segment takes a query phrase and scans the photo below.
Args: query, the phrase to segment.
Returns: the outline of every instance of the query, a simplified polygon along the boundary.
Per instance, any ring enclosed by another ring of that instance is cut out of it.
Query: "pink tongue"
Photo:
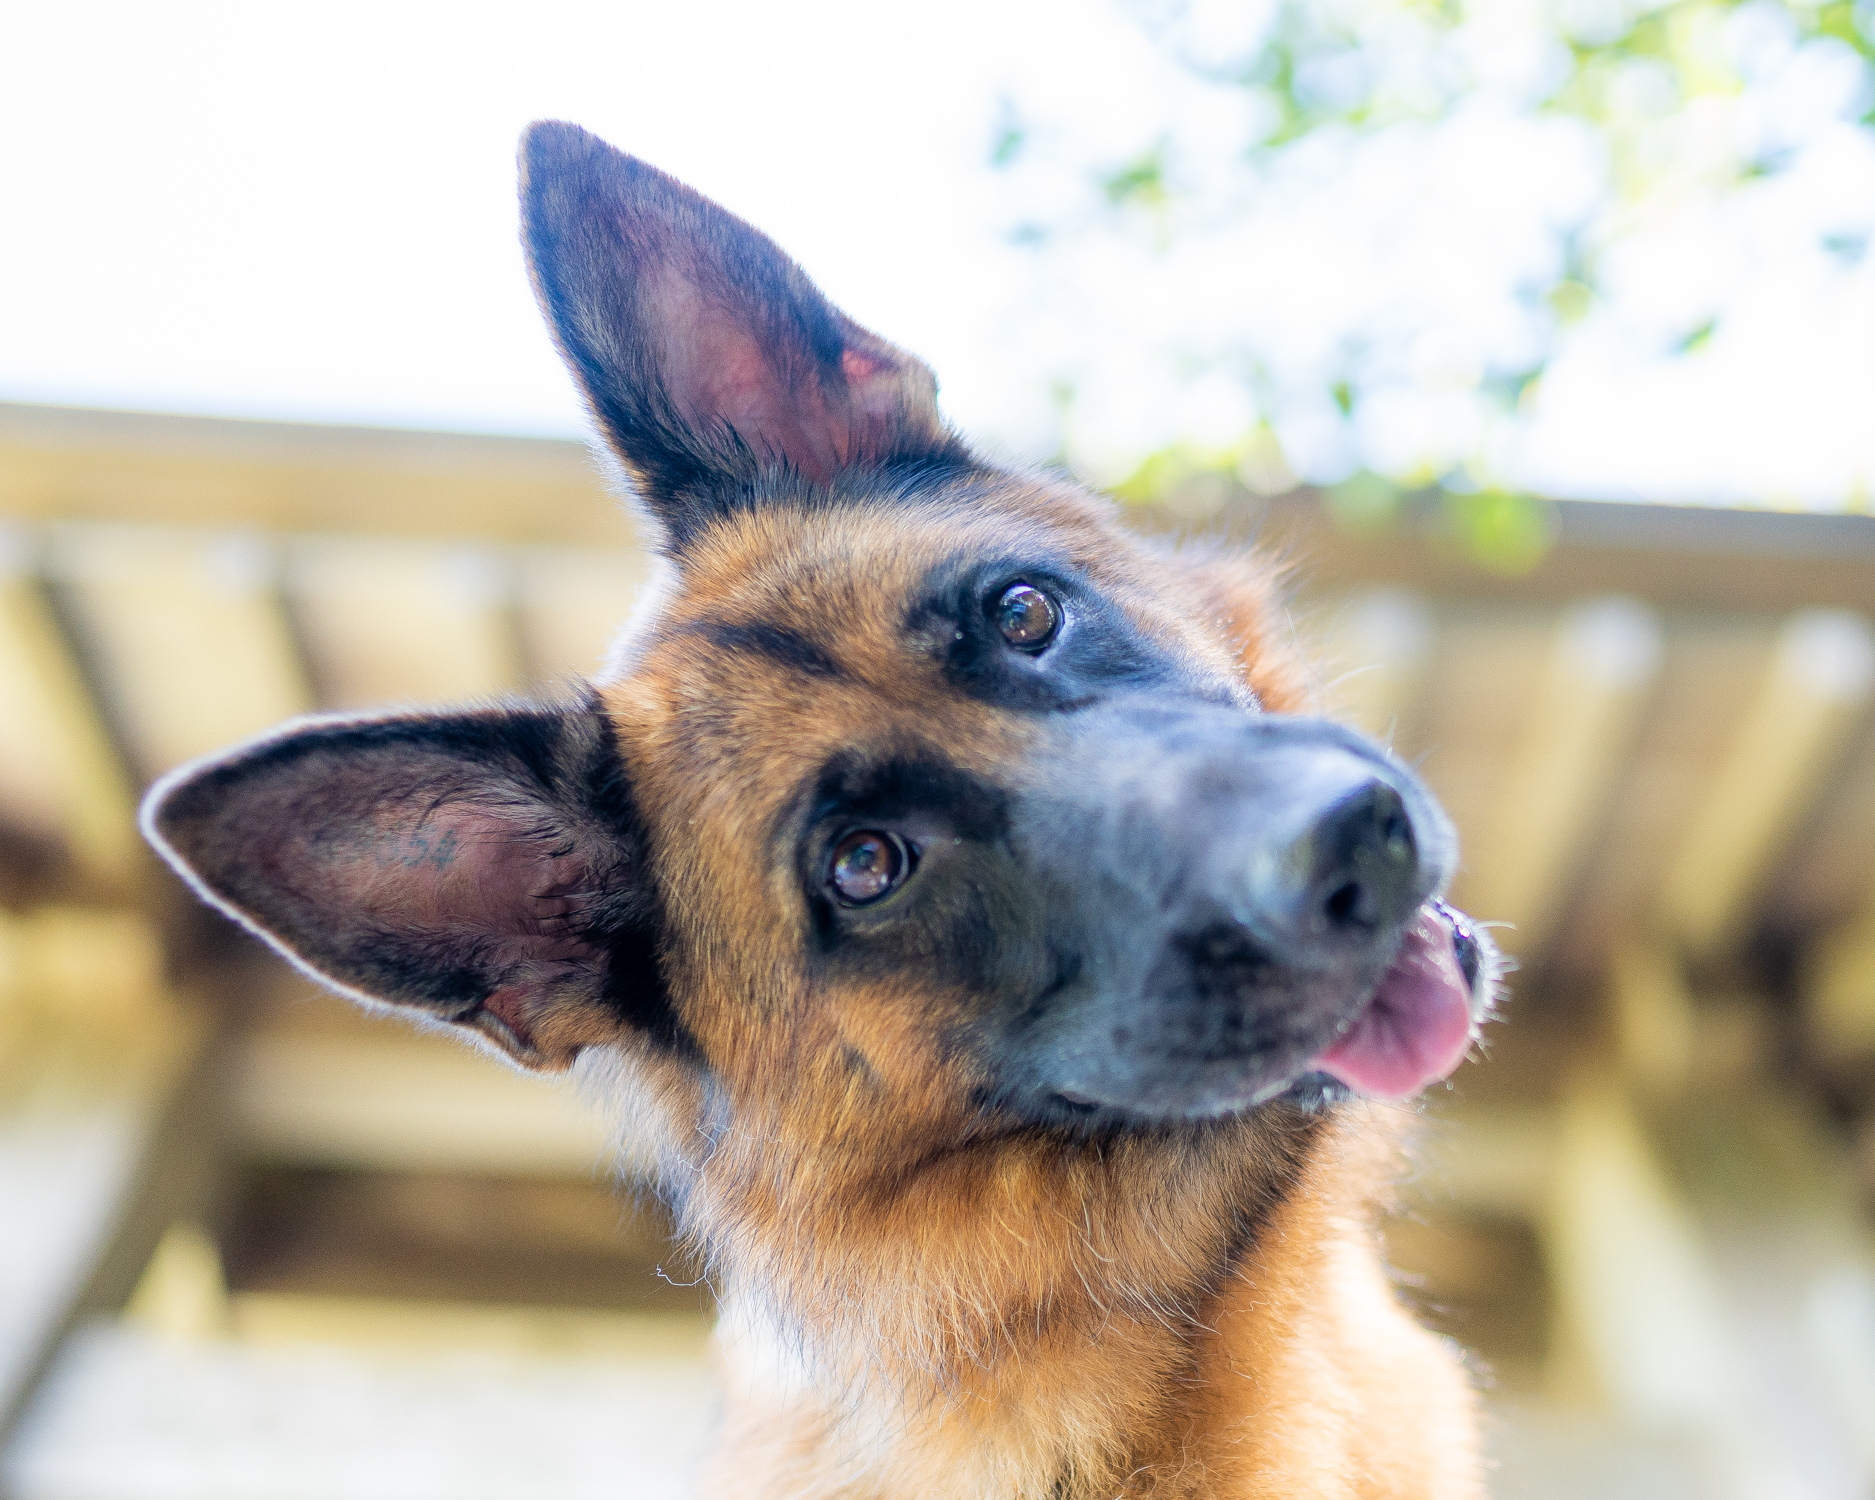
[[[1454,1071],[1468,1047],[1471,1025],[1469,988],[1460,969],[1449,924],[1427,908],[1406,934],[1399,952],[1372,1000],[1347,1029],[1313,1064],[1358,1093],[1383,1100],[1403,1101]]]

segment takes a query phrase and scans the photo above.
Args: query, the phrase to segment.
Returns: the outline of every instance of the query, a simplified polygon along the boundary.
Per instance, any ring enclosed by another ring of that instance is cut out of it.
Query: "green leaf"
[[[1028,141],[1028,132],[1018,115],[1012,102],[1005,98],[1000,105],[989,160],[990,167],[1000,170],[1011,166],[1021,154]]]
[[[1534,496],[1501,490],[1487,490],[1472,494],[1446,492],[1443,503],[1447,524],[1470,559],[1490,571],[1514,577],[1528,572],[1538,564],[1556,542],[1555,508]]]
[[[1395,521],[1403,505],[1405,494],[1398,485],[1381,475],[1364,471],[1325,491],[1322,498],[1332,520],[1350,531],[1370,533],[1386,529]]]
[[[1675,353],[1682,355],[1694,353],[1708,346],[1717,325],[1717,320],[1710,318],[1683,337],[1675,347]]]
[[[1165,203],[1168,195],[1164,167],[1164,143],[1160,143],[1143,155],[1102,179],[1101,185],[1108,204],[1116,208],[1134,205],[1157,207]]]

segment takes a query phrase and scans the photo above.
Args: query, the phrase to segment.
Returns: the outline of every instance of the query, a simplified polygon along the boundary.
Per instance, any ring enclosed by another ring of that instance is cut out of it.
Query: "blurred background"
[[[1498,1496],[1869,1498],[1875,1494],[1875,709],[1875,5],[1764,0],[953,0],[953,4],[105,5],[11,7],[0,128],[0,1485],[15,1500],[678,1495],[708,1432],[708,1297],[635,1182],[631,1127],[449,1042],[353,1015],[202,913],[140,848],[130,810],[163,770],[308,708],[472,700],[590,672],[647,572],[639,536],[595,476],[575,398],[534,313],[514,232],[513,141],[531,117],[569,117],[684,178],[772,233],[853,316],[931,360],[949,416],[995,456],[1064,467],[1116,493],[1140,528],[1270,542],[1298,563],[1294,624],[1337,708],[1414,758],[1461,823],[1468,854],[1458,893],[1519,960],[1505,1024],[1439,1097],[1387,1246],[1408,1297],[1475,1354],[1488,1386]]]

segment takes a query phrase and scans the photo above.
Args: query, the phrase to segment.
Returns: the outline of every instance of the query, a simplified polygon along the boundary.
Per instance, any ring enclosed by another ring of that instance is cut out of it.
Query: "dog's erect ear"
[[[967,459],[966,451],[937,415],[934,378],[926,365],[840,314],[776,245],[738,218],[659,171],[570,124],[546,121],[528,128],[521,149],[523,239],[542,308],[603,432],[676,546],[765,470],[783,467],[811,481],[826,482],[848,468]]]
[[[655,900],[643,864],[641,836],[606,718],[587,706],[308,721],[171,775],[151,790],[143,822],[149,839],[208,899],[265,938],[304,970],[356,998],[404,1006],[471,1029],[529,1067],[564,1068],[582,1046],[673,1027],[659,976]]]

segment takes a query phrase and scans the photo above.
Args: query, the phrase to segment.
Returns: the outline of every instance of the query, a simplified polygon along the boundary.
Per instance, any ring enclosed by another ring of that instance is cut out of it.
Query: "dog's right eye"
[[[880,900],[901,883],[911,866],[910,855],[903,841],[895,835],[877,830],[860,830],[845,835],[834,847],[830,861],[828,882],[838,900],[849,906],[867,905]]]
[[[1061,613],[1059,604],[1045,592],[1026,582],[1017,582],[1004,590],[992,608],[992,616],[999,632],[1010,645],[1021,651],[1036,652],[1047,646],[1059,631]]]

